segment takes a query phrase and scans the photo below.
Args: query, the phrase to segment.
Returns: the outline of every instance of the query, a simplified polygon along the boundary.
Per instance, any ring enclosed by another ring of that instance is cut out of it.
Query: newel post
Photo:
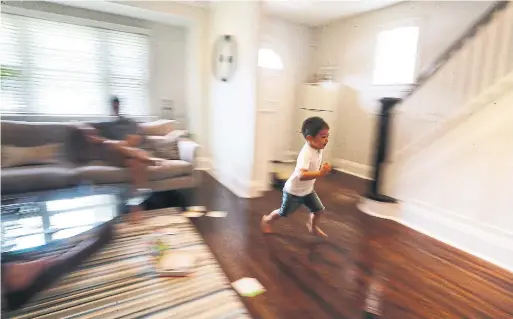
[[[377,127],[376,134],[374,152],[374,170],[373,179],[367,192],[366,197],[376,201],[393,203],[397,201],[395,199],[380,193],[380,186],[382,183],[383,174],[382,169],[383,163],[386,159],[388,142],[389,141],[390,113],[394,106],[402,100],[398,98],[387,97],[380,99],[381,105]]]

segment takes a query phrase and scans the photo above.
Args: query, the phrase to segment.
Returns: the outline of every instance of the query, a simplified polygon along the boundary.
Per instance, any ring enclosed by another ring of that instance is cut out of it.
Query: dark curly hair
[[[117,103],[118,105],[120,102],[120,101],[118,97],[116,96],[112,96],[110,99],[111,104]]]
[[[320,117],[310,117],[303,122],[302,126],[301,131],[305,139],[308,135],[309,136],[315,137],[321,130],[325,129],[329,129],[329,127],[327,123]]]

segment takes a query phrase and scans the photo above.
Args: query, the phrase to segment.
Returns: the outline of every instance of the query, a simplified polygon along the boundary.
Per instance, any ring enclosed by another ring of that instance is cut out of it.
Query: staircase
[[[392,112],[391,144],[385,170],[384,193],[401,201],[401,207],[391,218],[454,246],[513,271],[513,56],[513,2],[501,1],[493,4],[476,24],[438,58],[431,68],[421,75],[416,86]]]
[[[432,67],[420,76],[416,87],[397,108],[394,115],[394,129],[392,135],[393,142],[391,156],[393,161],[398,161],[411,155],[431,142],[462,120],[480,109],[512,82],[513,60],[513,4],[506,1],[501,1],[496,4],[463,36],[450,47],[433,63]]]

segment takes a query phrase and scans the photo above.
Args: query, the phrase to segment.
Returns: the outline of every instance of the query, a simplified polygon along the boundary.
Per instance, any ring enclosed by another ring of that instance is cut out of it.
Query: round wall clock
[[[219,80],[223,82],[228,82],[232,77],[235,71],[236,67],[236,43],[234,37],[230,35],[222,35],[214,42],[213,59],[213,73],[215,77]]]

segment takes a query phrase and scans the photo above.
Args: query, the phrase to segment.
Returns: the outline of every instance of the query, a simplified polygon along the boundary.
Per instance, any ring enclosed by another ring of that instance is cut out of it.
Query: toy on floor
[[[206,211],[206,207],[204,206],[190,206],[192,207],[187,207],[187,210],[181,214],[183,215],[182,216],[189,218],[196,218],[201,217],[204,215]]]
[[[180,277],[187,276],[193,273],[197,265],[198,259],[197,253],[191,250],[173,248],[173,236],[181,230],[167,227],[156,231],[148,237],[151,255],[150,262],[158,275],[168,277]]]

